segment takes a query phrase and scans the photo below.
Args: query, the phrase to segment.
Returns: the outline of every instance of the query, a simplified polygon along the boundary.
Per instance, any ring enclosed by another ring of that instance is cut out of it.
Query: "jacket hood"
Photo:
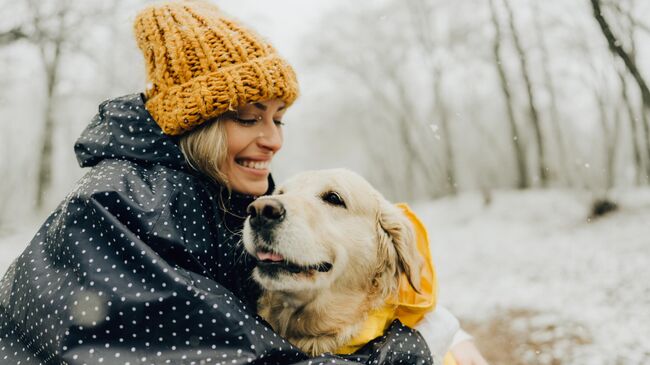
[[[100,104],[98,113],[84,130],[74,146],[77,159],[81,167],[93,166],[105,159],[120,159],[152,164],[161,164],[176,168],[186,168],[187,165],[175,138],[164,134],[144,106],[144,98],[142,94],[132,94],[105,101]]]

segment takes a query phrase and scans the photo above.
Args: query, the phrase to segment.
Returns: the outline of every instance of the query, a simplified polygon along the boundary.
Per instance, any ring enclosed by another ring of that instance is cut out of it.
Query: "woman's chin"
[[[255,182],[240,182],[242,181],[233,182],[231,186],[232,190],[233,190],[239,193],[248,195],[259,196],[263,195],[267,192],[268,188],[268,179],[263,181]]]
[[[242,194],[258,196],[264,195],[268,189],[268,177],[270,173],[269,169],[265,169],[261,170],[245,167],[236,163],[235,163],[230,171],[226,172],[226,174],[229,178],[229,183],[232,190]]]

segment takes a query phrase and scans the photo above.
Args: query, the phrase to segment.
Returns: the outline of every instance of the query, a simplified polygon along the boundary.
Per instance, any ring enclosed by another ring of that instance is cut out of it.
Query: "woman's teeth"
[[[245,167],[254,169],[263,170],[267,169],[270,163],[270,161],[262,161],[264,162],[245,160],[238,160],[237,163]]]

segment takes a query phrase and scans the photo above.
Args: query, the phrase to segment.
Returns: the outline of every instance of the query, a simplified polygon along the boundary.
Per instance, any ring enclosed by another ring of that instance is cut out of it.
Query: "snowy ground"
[[[474,335],[493,365],[536,364],[623,364],[627,365],[650,364],[650,189],[611,194],[621,207],[619,211],[595,220],[587,220],[592,196],[586,193],[558,191],[494,192],[491,204],[485,205],[482,195],[469,194],[413,206],[429,229],[440,282],[440,301],[453,311]],[[18,255],[36,230],[38,223],[31,223],[0,239],[0,273]]]
[[[584,193],[549,191],[507,192],[494,193],[491,205],[484,206],[481,195],[467,195],[414,206],[429,229],[440,282],[440,301],[453,311],[479,337],[478,341],[493,359],[526,364],[650,364],[650,190],[636,190],[612,195],[620,205],[621,210],[595,220],[587,220],[592,196]]]

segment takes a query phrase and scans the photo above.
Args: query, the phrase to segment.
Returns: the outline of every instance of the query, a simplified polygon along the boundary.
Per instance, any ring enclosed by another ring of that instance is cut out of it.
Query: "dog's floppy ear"
[[[391,259],[390,247],[385,247],[392,244],[397,257],[397,265],[398,269],[396,273],[398,277],[401,272],[405,273],[408,280],[412,287],[419,293],[421,292],[420,279],[420,272],[423,264],[423,260],[418,250],[413,228],[411,223],[401,210],[387,201],[380,202],[380,210],[378,220],[381,231],[380,234],[380,249],[387,253],[387,259]]]

